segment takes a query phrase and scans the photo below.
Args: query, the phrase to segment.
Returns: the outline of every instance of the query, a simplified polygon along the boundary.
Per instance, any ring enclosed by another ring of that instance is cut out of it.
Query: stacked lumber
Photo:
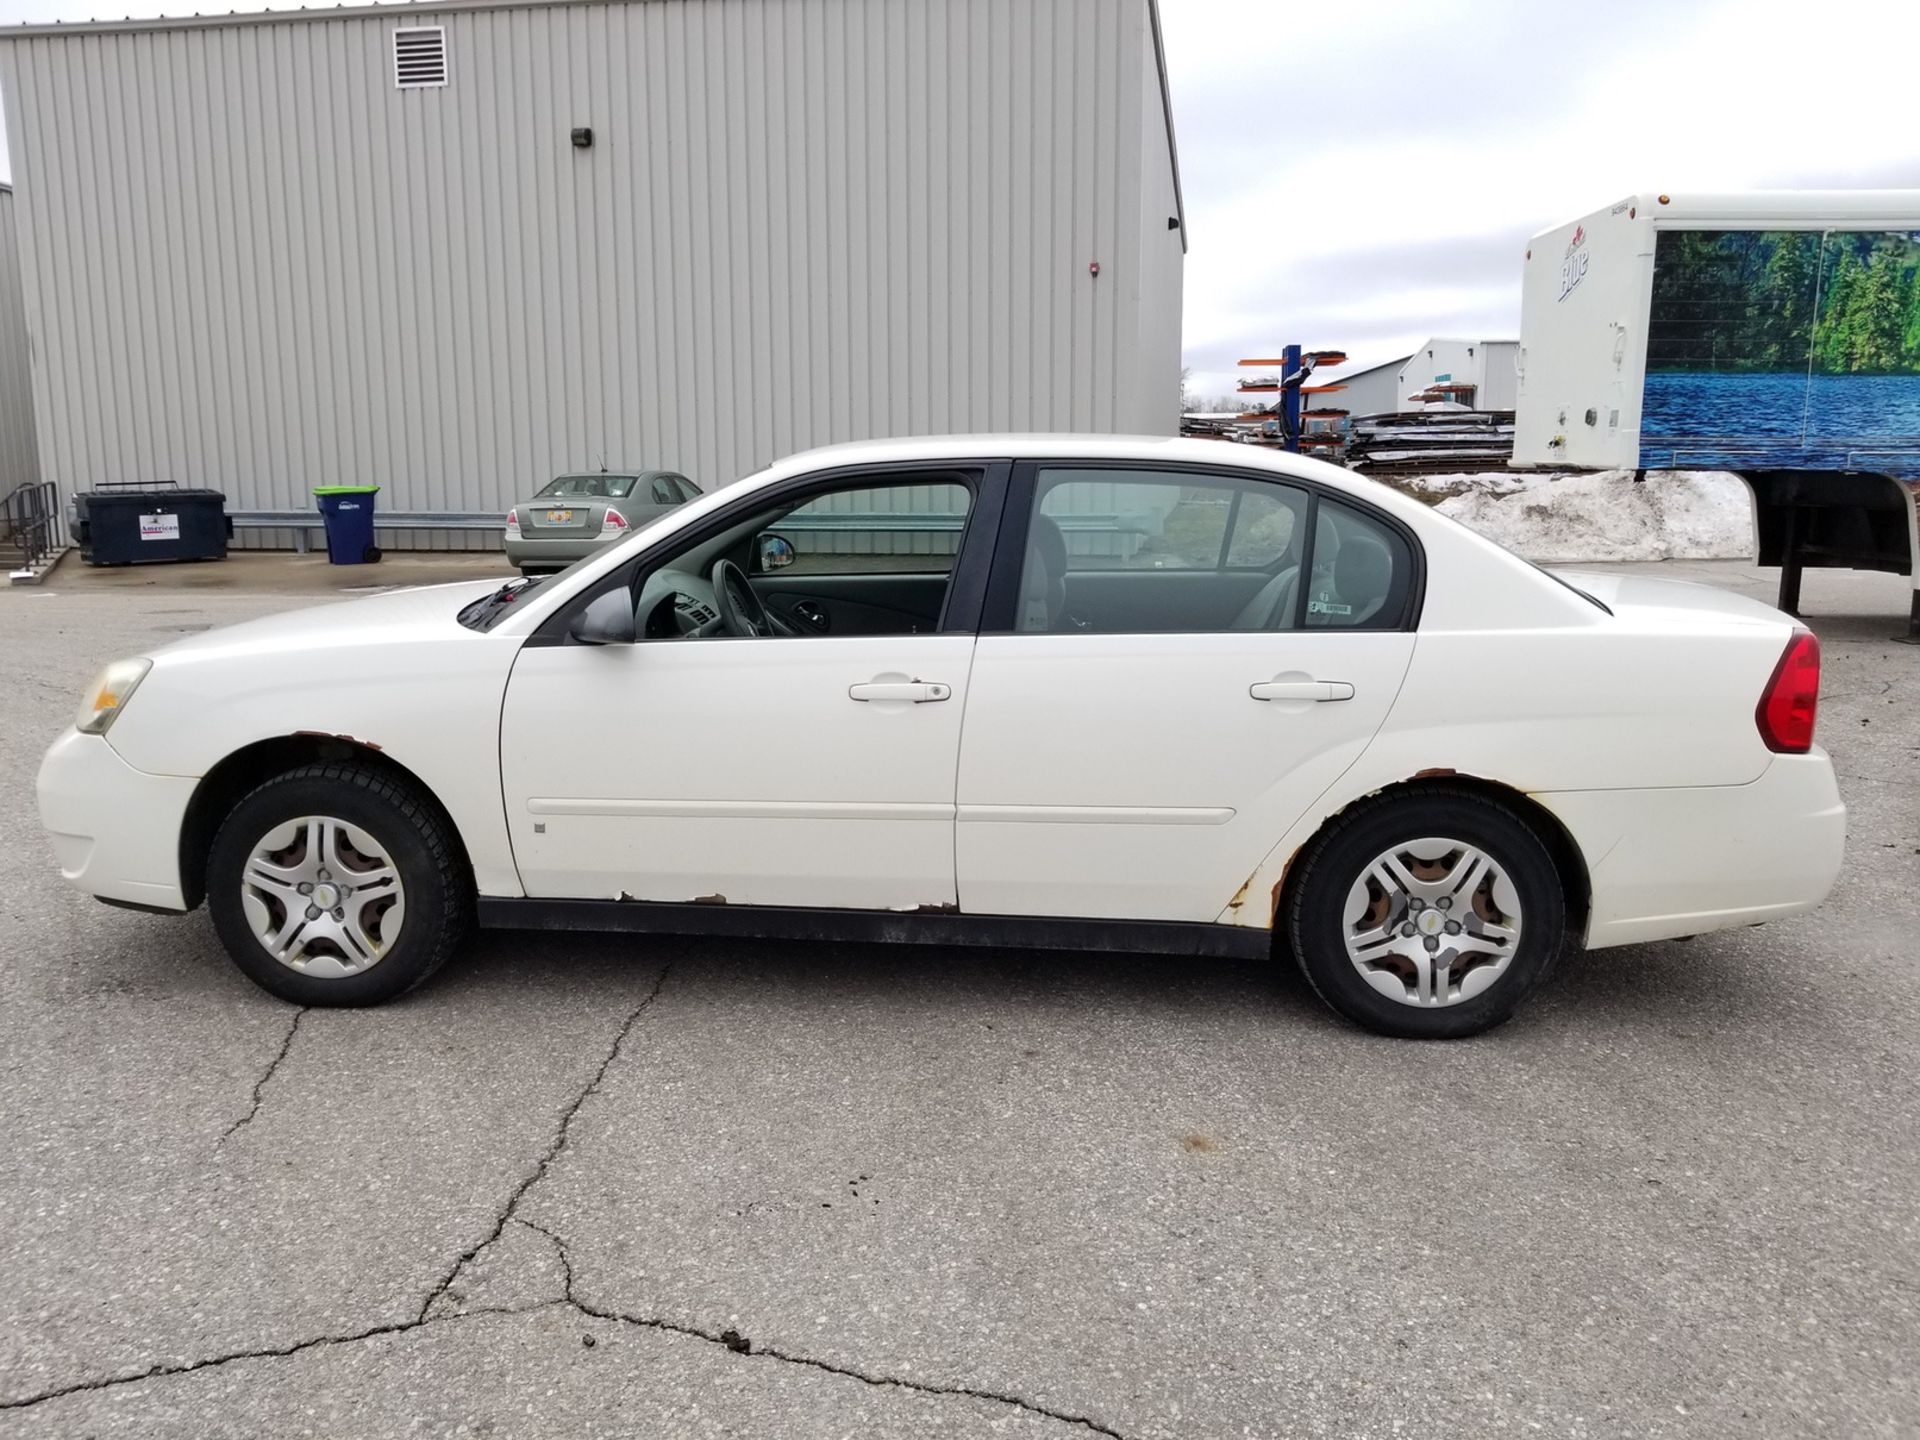
[[[1436,408],[1414,412],[1388,413],[1351,417],[1346,461],[1352,468],[1371,474],[1430,474],[1503,468],[1513,456],[1514,413],[1510,411],[1477,411]]]

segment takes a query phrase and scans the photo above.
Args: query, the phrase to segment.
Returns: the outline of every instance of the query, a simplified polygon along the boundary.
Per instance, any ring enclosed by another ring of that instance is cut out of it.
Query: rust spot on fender
[[[693,897],[690,903],[698,905],[726,905],[728,901],[724,895],[719,893],[713,893]]]
[[[919,914],[960,914],[960,908],[956,902],[929,902],[916,905],[906,913]]]
[[[1455,769],[1442,767],[1419,770],[1412,778],[1416,780],[1428,778],[1446,778],[1457,777],[1458,773]]]
[[[1257,876],[1257,872],[1246,878],[1225,907],[1230,911],[1237,911],[1244,905],[1249,891]]]
[[[1270,891],[1271,904],[1270,909],[1269,928],[1277,928],[1279,921],[1279,910],[1288,876],[1301,850],[1297,848],[1290,853],[1282,865],[1279,876]]]

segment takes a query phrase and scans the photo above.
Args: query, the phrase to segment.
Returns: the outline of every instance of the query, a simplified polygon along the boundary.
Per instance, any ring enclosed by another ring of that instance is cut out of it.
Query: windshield
[[[626,498],[630,495],[638,477],[633,475],[607,474],[584,474],[558,477],[537,493],[536,497]]]

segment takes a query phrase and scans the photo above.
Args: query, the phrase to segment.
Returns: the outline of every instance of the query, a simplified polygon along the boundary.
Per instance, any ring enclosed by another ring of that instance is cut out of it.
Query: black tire
[[[1401,1038],[1452,1039],[1479,1034],[1506,1021],[1548,975],[1565,944],[1566,901],[1551,854],[1536,832],[1511,808],[1472,790],[1437,787],[1409,794],[1381,796],[1356,805],[1307,847],[1286,923],[1294,955],[1313,990],[1345,1018],[1378,1033]],[[1365,979],[1347,953],[1344,917],[1349,892],[1376,859],[1397,845],[1428,837],[1445,837],[1477,847],[1504,871],[1518,895],[1521,918],[1518,941],[1503,973],[1486,989],[1450,1004],[1429,1006],[1404,1002],[1382,993]]]
[[[413,989],[431,976],[463,941],[473,918],[473,887],[461,850],[440,810],[406,781],[365,765],[330,761],[303,766],[266,781],[244,797],[222,822],[210,849],[207,871],[209,911],[220,939],[239,968],[259,986],[281,998],[300,1005],[344,1007],[377,1005]],[[405,919],[390,951],[358,973],[328,978],[303,973],[275,959],[255,936],[242,899],[242,875],[255,846],[273,828],[308,814],[336,817],[376,838],[397,869],[406,895]]]

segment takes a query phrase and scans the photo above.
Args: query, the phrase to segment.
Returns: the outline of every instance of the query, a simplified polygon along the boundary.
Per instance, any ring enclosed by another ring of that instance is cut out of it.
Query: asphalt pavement
[[[420,993],[376,1012],[296,1011],[255,990],[222,955],[204,913],[172,920],[108,910],[61,884],[33,808],[33,771],[99,662],[303,600],[266,580],[183,566],[0,594],[0,1434],[44,1436],[1321,1436],[1897,1436],[1920,1432],[1920,1128],[1920,647],[1901,644],[1908,590],[1896,577],[1810,573],[1804,599],[1826,655],[1821,729],[1852,812],[1848,862],[1833,898],[1814,915],[1690,941],[1574,955],[1515,1022],[1473,1042],[1426,1046],[1374,1038],[1340,1022],[1285,968],[1200,959],[491,933]],[[1638,567],[1771,595],[1770,573],[1719,563]]]

